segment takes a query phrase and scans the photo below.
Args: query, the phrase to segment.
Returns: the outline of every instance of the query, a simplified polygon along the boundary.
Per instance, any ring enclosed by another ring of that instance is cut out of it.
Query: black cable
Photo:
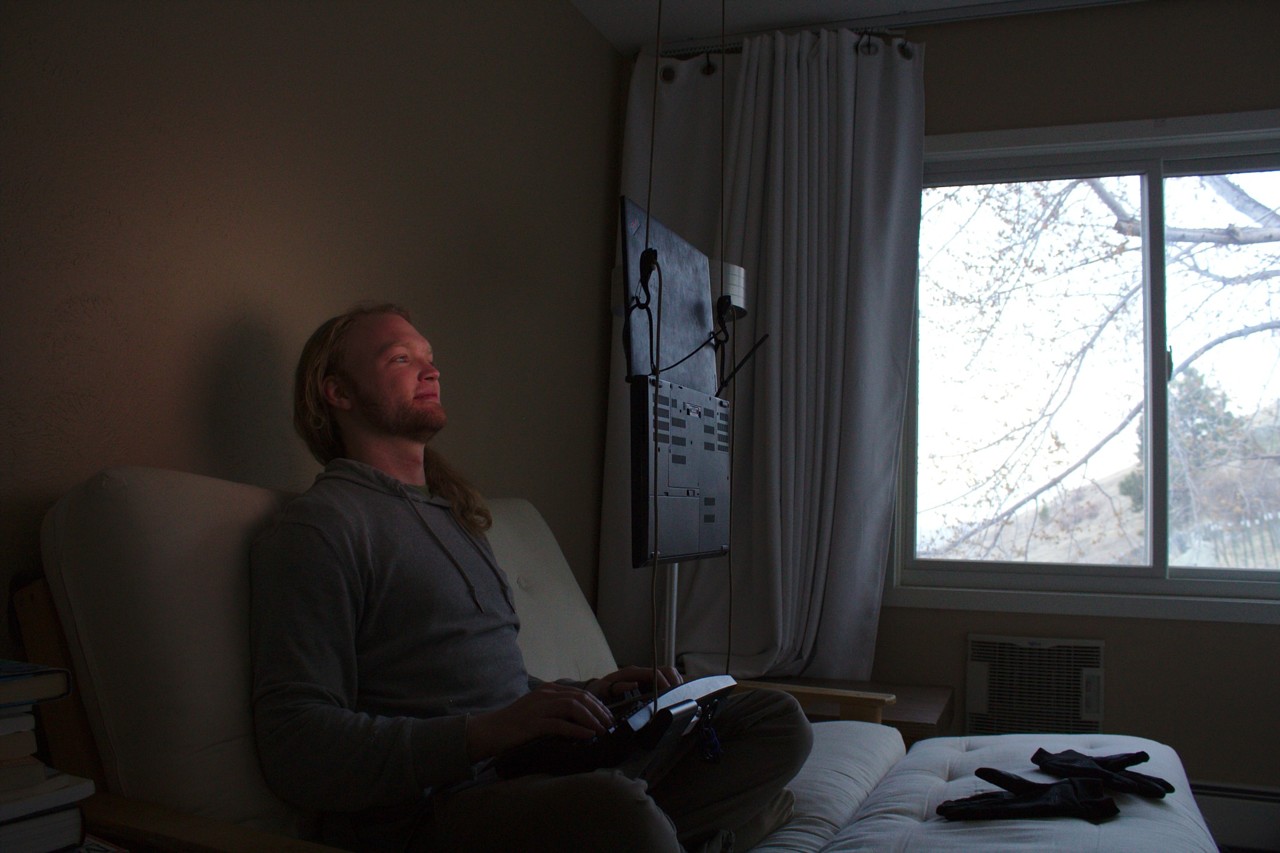
[[[726,91],[727,69],[725,0],[721,0],[720,65],[720,200],[719,212],[720,226],[720,272],[721,294],[718,306],[725,296],[725,276],[724,261],[727,241],[725,161],[726,137]],[[728,473],[729,506],[728,527],[728,552],[726,556],[726,570],[728,578],[728,611],[726,633],[726,652],[724,672],[729,673],[732,655],[734,602],[733,587],[734,576],[733,569],[733,483],[734,441],[736,430],[736,399],[731,402]],[[717,320],[726,339],[730,337],[725,321],[726,313],[718,310]],[[720,348],[719,376],[723,376],[725,350]],[[730,344],[736,358],[736,327]],[[727,310],[733,311],[731,303]]]
[[[709,334],[708,338],[701,343],[696,348],[680,359],[672,364],[657,370],[659,374],[664,373],[671,370],[687,361],[707,346],[711,345],[715,345],[718,339],[714,332]]]
[[[657,22],[655,42],[654,69],[651,105],[650,149],[649,154],[646,199],[646,220],[645,245],[648,250],[650,236],[649,223],[652,198],[654,154],[656,142],[656,134],[659,68],[661,53],[662,14],[663,6],[662,0],[658,0],[657,13]]]
[[[653,444],[650,460],[649,486],[653,494],[651,528],[651,612],[652,658],[651,687],[653,695],[653,713],[657,714],[658,677],[660,652],[657,625],[658,620],[657,611],[658,567],[657,550],[659,517],[658,496],[656,486],[656,463],[658,446],[657,427],[658,394],[659,390],[658,363],[660,356],[663,284],[661,268],[657,260],[657,252],[650,246],[650,231],[654,162],[655,156],[660,56],[661,58],[663,0],[658,0],[651,110],[650,146],[648,168],[648,183],[646,199],[645,251],[642,255],[641,272],[646,290],[646,301],[644,307],[647,313],[650,297],[647,290],[646,265],[656,269],[659,277],[656,334],[657,343],[651,351],[652,395],[653,421],[650,428]],[[652,343],[654,332],[654,318],[650,314],[650,334]]]
[[[659,440],[658,427],[659,419],[660,379],[656,359],[660,352],[662,332],[663,284],[661,268],[658,264],[658,289],[656,319],[656,342],[653,349],[654,357],[651,376],[652,388],[651,408],[652,416],[650,431],[652,442],[650,457],[649,488],[652,494],[651,553],[652,578],[651,605],[653,612],[654,654],[651,686],[653,694],[653,713],[657,715],[658,682],[660,649],[657,634],[657,623],[656,592],[658,587],[659,497],[657,484]],[[670,650],[674,667],[675,649]],[[674,626],[670,626],[666,633],[672,633]],[[670,594],[675,595],[674,584]],[[665,611],[670,615],[670,606]]]
[[[757,341],[729,375],[721,384],[717,391],[717,397],[720,392],[733,378],[747,362],[755,352],[768,338],[770,334],[766,333]]]

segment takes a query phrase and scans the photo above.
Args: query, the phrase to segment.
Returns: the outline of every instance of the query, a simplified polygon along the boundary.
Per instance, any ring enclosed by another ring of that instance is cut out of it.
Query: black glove
[[[941,803],[936,810],[939,815],[949,820],[974,820],[1006,818],[1053,817],[1063,816],[1082,818],[1096,824],[1119,813],[1113,799],[1105,795],[1102,785],[1097,780],[1073,778],[1054,783],[1037,783],[1019,776],[990,768],[979,768],[975,772],[978,777],[1004,789]]]
[[[1166,780],[1128,770],[1129,766],[1149,761],[1148,753],[1140,752],[1097,757],[1086,756],[1074,750],[1066,750],[1053,755],[1040,748],[1031,759],[1044,772],[1063,778],[1097,779],[1108,789],[1125,793],[1131,793],[1150,798],[1161,798],[1174,791],[1174,787]]]

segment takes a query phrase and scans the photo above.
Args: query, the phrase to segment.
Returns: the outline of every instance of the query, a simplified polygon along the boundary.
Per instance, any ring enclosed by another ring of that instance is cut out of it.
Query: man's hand
[[[659,695],[681,684],[683,680],[679,673],[672,667],[662,667],[656,670],[650,667],[628,666],[613,673],[589,682],[586,689],[606,702],[621,698],[629,691],[650,688]]]
[[[467,719],[466,738],[468,756],[472,762],[492,757],[507,749],[541,736],[551,735],[585,740],[607,731],[613,724],[612,715],[599,698],[581,688],[547,681],[507,707],[496,711],[473,715]]]

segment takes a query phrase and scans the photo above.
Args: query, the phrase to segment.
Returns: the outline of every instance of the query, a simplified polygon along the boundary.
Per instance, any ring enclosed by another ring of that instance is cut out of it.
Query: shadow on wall
[[[203,467],[210,475],[234,481],[293,491],[306,488],[317,467],[292,429],[291,414],[292,373],[295,354],[285,352],[277,335],[264,320],[241,316],[218,331],[202,376],[206,395],[202,422],[203,440],[207,461]]]

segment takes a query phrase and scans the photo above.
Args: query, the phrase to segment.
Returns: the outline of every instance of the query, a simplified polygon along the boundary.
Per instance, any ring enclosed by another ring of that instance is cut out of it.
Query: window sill
[[[885,588],[883,606],[910,608],[1155,619],[1280,625],[1280,600],[1250,598],[1133,592],[1034,591],[972,586],[932,586],[894,584]],[[1177,581],[1162,581],[1168,585]]]

